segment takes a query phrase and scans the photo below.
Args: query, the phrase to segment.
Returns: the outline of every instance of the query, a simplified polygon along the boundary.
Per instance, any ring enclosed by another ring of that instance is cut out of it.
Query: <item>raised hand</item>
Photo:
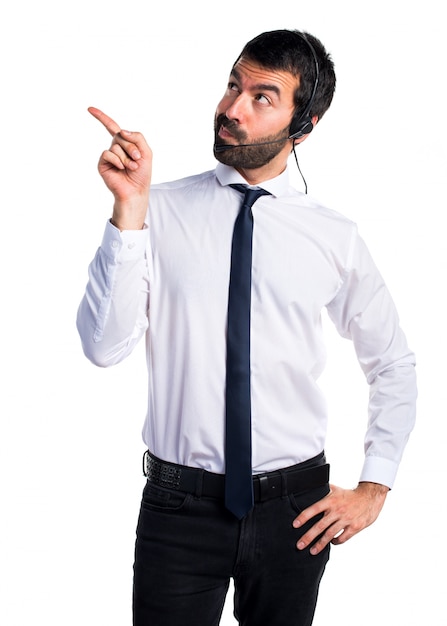
[[[90,114],[103,124],[113,138],[110,148],[102,153],[98,163],[98,170],[109,190],[113,193],[115,200],[112,218],[112,223],[121,230],[142,229],[148,205],[152,166],[152,152],[145,139],[141,133],[122,130],[114,120],[95,107],[88,108]]]

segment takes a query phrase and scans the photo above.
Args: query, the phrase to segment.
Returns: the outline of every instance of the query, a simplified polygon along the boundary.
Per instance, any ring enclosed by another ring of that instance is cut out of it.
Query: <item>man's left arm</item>
[[[335,298],[328,306],[328,312],[339,333],[353,342],[359,362],[370,388],[368,411],[368,426],[365,437],[365,461],[356,489],[345,489],[332,485],[330,493],[323,499],[304,510],[292,523],[298,529],[315,516],[319,516],[313,525],[298,541],[298,549],[304,549],[314,542],[310,550],[312,554],[317,554],[330,542],[335,545],[342,544],[375,521],[383,506],[388,492],[392,487],[405,446],[415,421],[415,407],[417,394],[414,355],[408,347],[405,336],[400,327],[398,315],[390,294],[363,241],[358,235],[353,238],[353,245],[341,288]]]

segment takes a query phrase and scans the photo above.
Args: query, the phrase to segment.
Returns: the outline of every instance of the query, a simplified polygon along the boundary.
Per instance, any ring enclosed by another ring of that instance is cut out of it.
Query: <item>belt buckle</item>
[[[269,499],[269,477],[265,474],[258,477],[259,489],[259,500],[260,502],[264,502]]]
[[[274,498],[280,497],[282,494],[282,477],[281,472],[275,471],[255,476],[255,479],[258,484],[258,499],[261,503]]]

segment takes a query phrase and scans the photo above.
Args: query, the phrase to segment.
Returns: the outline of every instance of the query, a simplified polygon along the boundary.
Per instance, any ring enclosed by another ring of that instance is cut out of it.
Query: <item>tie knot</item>
[[[264,189],[258,188],[251,188],[244,184],[231,184],[230,186],[235,189],[244,194],[244,205],[251,207],[258,198],[263,195],[272,195]]]

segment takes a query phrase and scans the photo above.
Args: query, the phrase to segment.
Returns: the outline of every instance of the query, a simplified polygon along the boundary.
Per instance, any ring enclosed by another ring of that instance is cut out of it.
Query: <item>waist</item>
[[[166,462],[156,457],[147,450],[143,457],[143,472],[149,482],[158,486],[193,494],[197,497],[203,497],[224,498],[225,486],[225,475],[217,474],[200,469]],[[253,485],[254,501],[259,502],[293,493],[298,493],[319,487],[329,483],[329,466],[326,462],[324,451],[316,456],[301,463],[278,470],[253,476]]]

